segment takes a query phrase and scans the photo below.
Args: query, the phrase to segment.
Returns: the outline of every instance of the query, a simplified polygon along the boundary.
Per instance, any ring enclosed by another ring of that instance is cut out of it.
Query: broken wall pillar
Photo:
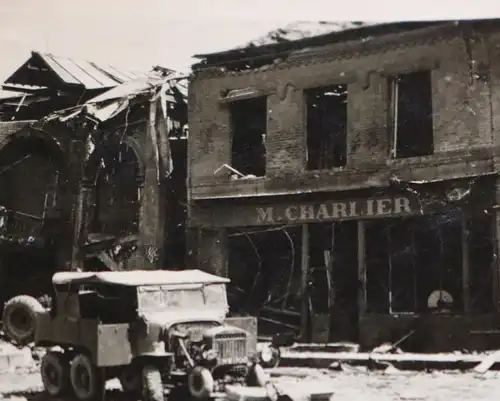
[[[64,233],[58,253],[58,258],[61,263],[64,270],[76,270],[82,267],[83,262],[79,250],[79,245],[81,242],[81,235],[84,218],[84,202],[85,192],[83,189],[82,182],[84,174],[84,161],[87,149],[86,148],[85,134],[79,130],[84,130],[84,127],[76,129],[73,133],[68,145],[68,155],[70,155],[68,162],[68,175],[65,183],[64,194],[61,209],[61,221],[65,226],[61,232]]]
[[[144,128],[139,138],[138,143],[142,153],[145,164],[144,169],[144,179],[140,188],[139,205],[139,228],[138,251],[135,256],[135,268],[140,269],[162,269],[164,257],[165,216],[166,200],[165,181],[158,157],[158,142],[159,136],[156,129],[157,108],[157,104],[155,101],[150,104],[150,118],[148,123]]]
[[[87,231],[89,219],[89,200],[92,194],[92,183],[82,177],[79,185],[75,207],[73,211],[73,216],[72,220],[73,224],[72,260],[71,265],[73,270],[83,270],[83,263],[84,257],[83,250],[87,237],[88,233]]]

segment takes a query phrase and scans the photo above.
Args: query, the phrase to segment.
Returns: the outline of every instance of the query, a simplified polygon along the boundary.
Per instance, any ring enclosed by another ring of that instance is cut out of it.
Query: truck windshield
[[[206,307],[219,308],[226,308],[227,302],[225,289],[224,285],[216,284],[198,288],[166,289],[157,289],[138,292],[139,309],[144,310],[159,310],[173,308],[193,309]]]

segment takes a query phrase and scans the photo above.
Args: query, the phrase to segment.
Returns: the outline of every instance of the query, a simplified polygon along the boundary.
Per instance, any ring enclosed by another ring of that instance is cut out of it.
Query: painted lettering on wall
[[[267,224],[283,222],[297,222],[316,221],[339,220],[349,219],[407,215],[416,212],[415,208],[409,198],[402,196],[400,197],[390,197],[375,199],[340,201],[311,204],[299,204],[295,205],[260,207],[256,208],[258,224]]]

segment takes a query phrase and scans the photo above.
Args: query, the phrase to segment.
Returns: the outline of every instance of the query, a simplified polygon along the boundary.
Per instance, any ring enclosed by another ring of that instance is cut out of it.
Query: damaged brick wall
[[[390,75],[432,68],[432,90],[434,137],[434,155],[410,160],[421,169],[406,174],[413,179],[424,179],[428,172],[424,167],[457,162],[453,152],[469,154],[477,150],[487,152],[492,143],[492,125],[497,131],[498,119],[493,111],[500,108],[498,95],[489,88],[498,78],[498,69],[495,62],[498,51],[498,35],[489,37],[477,34],[467,34],[458,28],[441,38],[415,37],[404,46],[387,47],[383,50],[371,53],[347,52],[340,54],[334,45],[327,46],[296,65],[290,57],[287,65],[263,68],[259,71],[248,71],[209,77],[210,72],[201,72],[190,84],[190,134],[192,139],[189,150],[190,178],[194,197],[208,195],[245,193],[264,191],[269,193],[287,191],[289,182],[272,178],[276,175],[280,176],[305,171],[304,89],[332,84],[348,83],[348,158],[345,173],[337,174],[334,181],[329,171],[313,174],[304,173],[302,189],[343,189],[361,169],[370,173],[348,188],[367,186],[368,175],[389,163],[391,170],[404,168],[406,161],[388,161],[390,146],[388,139],[387,84]],[[252,184],[245,180],[225,184],[225,190],[219,190],[213,172],[224,163],[230,163],[231,153],[230,115],[227,106],[218,102],[223,92],[244,88],[253,88],[268,96],[267,161],[267,180]],[[488,79],[490,63],[492,67],[492,83]],[[385,180],[389,174],[379,174],[380,180]],[[459,161],[450,171],[454,171],[461,165]]]

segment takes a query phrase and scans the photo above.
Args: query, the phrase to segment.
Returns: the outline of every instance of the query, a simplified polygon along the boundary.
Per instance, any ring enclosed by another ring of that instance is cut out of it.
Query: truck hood
[[[163,327],[168,329],[174,324],[188,322],[217,322],[222,324],[226,314],[226,310],[215,310],[211,309],[206,311],[202,309],[183,309],[180,311],[150,311],[142,312],[141,315],[146,321]]]

